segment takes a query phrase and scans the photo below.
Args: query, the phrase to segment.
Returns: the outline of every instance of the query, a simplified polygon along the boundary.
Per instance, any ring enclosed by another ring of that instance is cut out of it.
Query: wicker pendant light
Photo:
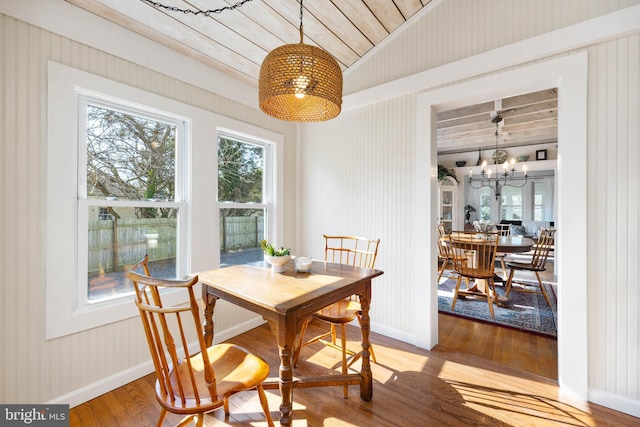
[[[303,43],[302,13],[303,9],[302,0],[300,0],[300,42],[296,44],[290,44],[279,47],[270,52],[262,63],[259,79],[259,104],[262,111],[271,116],[282,120],[306,122],[325,121],[335,117],[341,112],[342,96],[342,72],[336,60],[327,52],[320,48]]]

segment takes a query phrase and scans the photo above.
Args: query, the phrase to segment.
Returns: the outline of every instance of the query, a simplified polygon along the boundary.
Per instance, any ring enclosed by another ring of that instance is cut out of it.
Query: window
[[[480,197],[480,220],[491,221],[491,215],[492,195],[490,187],[483,187],[478,190]]]
[[[45,311],[46,339],[52,339],[138,316],[138,311],[124,282],[119,280],[126,265],[148,254],[154,262],[152,275],[179,276],[219,267],[220,235],[217,200],[217,140],[222,131],[249,145],[262,147],[264,158],[262,204],[249,199],[239,201],[247,205],[227,207],[259,210],[264,218],[264,227],[275,240],[282,236],[284,227],[283,205],[284,183],[284,136],[276,133],[60,64],[49,62],[46,162],[46,232]],[[179,304],[185,301],[182,293],[168,292],[166,304]]]
[[[533,184],[534,201],[533,208],[533,219],[536,221],[545,221],[545,210],[546,188],[546,182],[534,181]]]
[[[501,220],[523,220],[523,189],[518,187],[512,187],[506,186],[501,189],[501,202],[500,207],[501,211],[500,216]]]
[[[178,221],[185,202],[181,200],[182,190],[182,167],[177,161],[182,150],[185,131],[183,122],[93,97],[81,96],[79,101],[80,115],[78,210],[83,220],[78,222],[79,252],[88,254],[80,267],[82,277],[78,281],[78,306],[133,295],[132,283],[125,277],[125,270],[148,254],[150,268],[155,276],[167,278],[183,277],[185,273],[176,271],[177,261],[181,246],[177,236],[185,236]]]
[[[265,219],[269,217],[271,209],[270,195],[274,193],[271,189],[271,148],[269,144],[240,137],[226,133],[220,133],[218,140],[218,198],[221,236],[220,247],[220,262],[222,266],[260,261],[263,257],[259,242],[265,238],[266,226]]]

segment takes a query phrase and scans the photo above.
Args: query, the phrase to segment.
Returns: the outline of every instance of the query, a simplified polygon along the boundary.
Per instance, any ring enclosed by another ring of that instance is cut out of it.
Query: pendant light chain
[[[300,26],[299,30],[300,34],[300,43],[303,43],[303,0],[300,0],[300,11],[299,15],[300,21]]]
[[[174,12],[180,12],[186,14],[200,15],[201,14],[208,17],[212,14],[219,14],[225,11],[230,10],[234,10],[253,0],[242,0],[232,5],[223,7],[218,9],[209,10],[191,9],[183,9],[173,6],[168,6],[152,0],[140,0],[156,8],[162,8],[169,11]]]

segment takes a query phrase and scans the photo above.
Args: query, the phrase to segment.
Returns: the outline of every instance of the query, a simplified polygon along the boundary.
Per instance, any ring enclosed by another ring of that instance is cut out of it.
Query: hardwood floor
[[[450,315],[439,314],[439,345],[450,350],[466,353],[551,379],[558,380],[558,364],[557,343],[556,339],[504,327],[498,327],[475,321]],[[552,260],[546,263],[546,270],[540,273],[541,279],[545,282],[557,283],[557,277],[555,273],[555,265]],[[516,271],[515,279],[519,280],[536,281],[535,273],[526,271]],[[496,274],[503,275],[501,267],[496,267]],[[448,275],[452,272],[447,269],[444,276]]]
[[[479,335],[486,338],[506,332],[510,341],[518,332],[497,331],[495,326],[483,324],[472,325],[453,319],[443,319],[443,329],[458,330],[444,338],[447,347],[456,341],[460,351],[440,345],[429,351],[373,333],[370,338],[375,347],[378,364],[372,364],[374,382],[372,402],[364,402],[359,397],[357,385],[350,387],[349,399],[342,399],[342,387],[295,389],[294,395],[293,426],[468,426],[554,426],[561,425],[584,426],[638,426],[639,419],[594,404],[571,402],[560,398],[556,381],[543,377],[546,367],[537,374],[518,369],[541,364],[538,356],[517,343],[530,340],[523,337],[504,349],[495,343],[485,346],[478,356],[471,355],[464,343],[466,334]],[[160,409],[154,394],[154,377],[149,375],[72,409],[70,415],[70,426],[151,426],[156,424]],[[221,410],[206,416],[205,426],[266,426],[256,392],[251,391],[231,398],[230,415],[227,420]],[[272,367],[271,376],[277,376],[278,356],[271,330],[265,325],[229,340],[247,348],[267,360]],[[324,373],[332,367],[339,371],[340,352],[316,343],[303,349],[297,371],[301,375],[319,372]],[[277,390],[267,390],[273,420],[278,420],[279,394]],[[358,348],[359,328],[349,326],[348,333],[351,348]],[[179,420],[179,416],[169,415],[163,426],[175,425]],[[310,335],[322,326],[314,322],[310,326]]]

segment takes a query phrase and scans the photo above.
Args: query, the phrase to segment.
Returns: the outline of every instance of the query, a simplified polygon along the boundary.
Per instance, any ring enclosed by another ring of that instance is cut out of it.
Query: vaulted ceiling
[[[281,45],[299,42],[300,6],[297,0],[249,0],[239,7],[206,16],[172,11],[150,5],[156,1],[136,0],[66,0],[66,1],[195,59],[249,84],[257,86],[260,67],[267,53]],[[432,0],[307,0],[304,4],[303,20],[304,40],[306,44],[319,46],[333,55],[344,71],[401,26]],[[184,9],[213,10],[233,6],[242,0],[159,0],[163,5]]]
[[[173,11],[153,6],[154,0],[65,0],[70,3],[106,19],[257,88],[260,67],[267,53],[281,45],[299,42],[300,8],[299,1],[292,0],[159,0],[163,5],[183,9],[211,10],[234,6],[243,2],[241,6],[207,16]],[[438,138],[437,151],[441,154],[495,148],[495,125],[491,120],[498,112],[503,119],[499,124],[499,142],[501,147],[507,147],[557,141],[557,93],[555,89],[494,100],[440,113],[438,117]],[[304,42],[321,47],[333,55],[344,71],[354,64],[426,6],[432,0],[308,0],[304,2],[303,20]]]

